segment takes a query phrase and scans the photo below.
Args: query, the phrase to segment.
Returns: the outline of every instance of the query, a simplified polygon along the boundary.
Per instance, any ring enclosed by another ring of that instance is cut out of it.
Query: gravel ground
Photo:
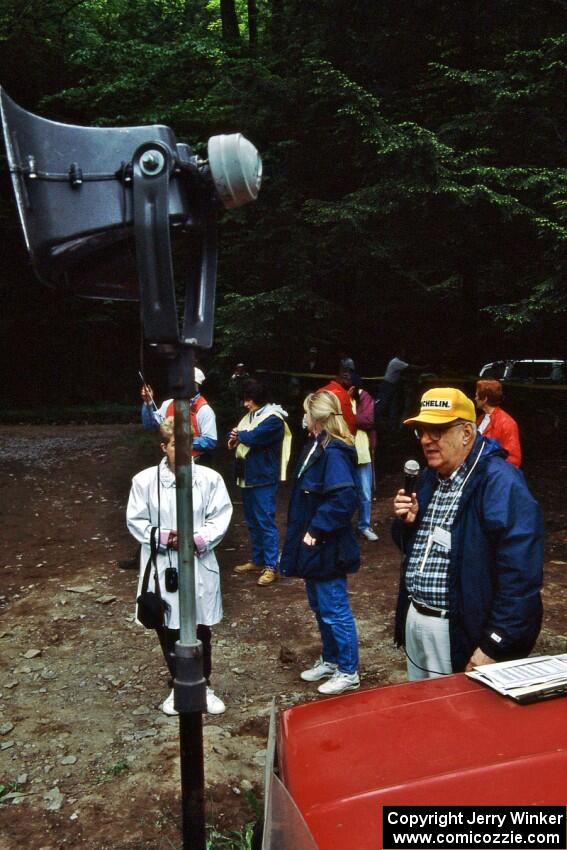
[[[78,426],[0,426],[2,547],[0,606],[0,785],[5,786],[1,812],[0,850],[56,850],[67,847],[106,850],[167,850],[180,847],[178,720],[165,717],[158,708],[167,693],[166,673],[155,636],[132,623],[136,572],[118,569],[118,560],[132,556],[134,547],[123,522],[130,477],[157,459],[155,443],[136,426]],[[253,576],[233,576],[231,567],[248,558],[248,541],[238,491],[232,490],[235,508],[233,524],[218,553],[221,566],[225,619],[214,631],[213,684],[228,706],[225,715],[204,718],[207,818],[222,831],[241,826],[253,817],[246,795],[261,796],[268,717],[273,696],[280,707],[315,698],[316,688],[301,681],[298,674],[319,652],[318,638],[301,582],[284,579],[267,588],[257,588]],[[397,485],[397,476],[382,477],[374,510],[379,543],[362,543],[364,566],[349,584],[361,640],[361,670],[364,687],[405,680],[403,656],[392,645],[391,630],[400,558],[389,538],[390,497]],[[546,465],[534,462],[526,471],[531,487],[544,506],[547,524],[545,618],[538,649],[547,652],[567,652],[567,524],[559,499],[557,460]],[[282,487],[278,515],[282,528],[288,492]]]

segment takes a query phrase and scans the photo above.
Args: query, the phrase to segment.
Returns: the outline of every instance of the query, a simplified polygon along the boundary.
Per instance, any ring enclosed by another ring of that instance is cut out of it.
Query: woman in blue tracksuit
[[[286,464],[282,457],[287,432],[291,441],[290,431],[284,423],[288,415],[279,405],[267,404],[267,392],[265,386],[256,380],[249,380],[243,386],[243,403],[248,412],[230,433],[228,448],[235,451],[235,468],[237,484],[241,487],[242,500],[245,518],[251,538],[252,559],[235,567],[233,572],[238,575],[259,571],[258,586],[268,586],[278,578],[277,568],[279,549],[279,536],[276,521],[276,499],[279,482],[283,475]]]
[[[285,575],[302,577],[305,581],[308,600],[317,620],[322,642],[322,655],[311,668],[300,673],[303,680],[312,682],[329,679],[317,688],[322,694],[336,694],[359,687],[358,660],[358,640],[355,623],[349,603],[347,588],[347,574],[356,571],[360,565],[359,548],[350,522],[358,503],[356,480],[357,459],[352,437],[342,417],[340,404],[333,392],[321,391],[307,396],[304,403],[308,428],[313,438],[306,447],[300,459],[288,511],[288,523],[280,564],[280,572]]]

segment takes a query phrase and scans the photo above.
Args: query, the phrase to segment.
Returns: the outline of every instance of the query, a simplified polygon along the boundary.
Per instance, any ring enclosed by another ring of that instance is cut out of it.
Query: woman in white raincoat
[[[165,455],[160,464],[143,470],[133,478],[127,509],[127,525],[130,532],[141,544],[140,569],[137,597],[140,593],[146,565],[150,555],[150,543],[152,528],[159,528],[159,545],[157,553],[158,578],[162,597],[169,607],[165,615],[165,625],[156,630],[172,680],[175,676],[175,643],[179,638],[179,593],[166,590],[165,572],[168,567],[178,568],[175,469],[173,418],[169,417],[160,425],[161,445]],[[209,683],[211,671],[211,627],[220,621],[223,615],[220,585],[219,567],[214,551],[228,529],[232,513],[232,506],[225,483],[217,472],[206,467],[193,464],[192,472],[193,518],[194,525],[197,638],[203,643],[203,670],[207,685],[207,712],[213,714],[225,712],[225,705],[214,693]],[[161,707],[165,714],[175,714],[172,691]],[[153,568],[147,590],[154,590]]]

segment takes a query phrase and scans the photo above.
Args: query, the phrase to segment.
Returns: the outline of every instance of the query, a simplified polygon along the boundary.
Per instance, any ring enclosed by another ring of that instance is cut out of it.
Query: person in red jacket
[[[348,390],[353,386],[353,376],[355,369],[353,361],[349,358],[345,358],[341,361],[338,376],[323,387],[317,388],[316,392],[321,392],[325,391],[333,393],[338,399],[340,403],[342,416],[351,434],[355,435],[357,429],[356,422],[356,417],[352,407],[351,395]]]
[[[494,379],[490,380],[479,380],[476,386],[475,403],[478,409],[482,411],[482,415],[477,418],[478,431],[484,436],[496,439],[504,449],[508,451],[507,461],[518,467],[521,465],[522,455],[518,426],[515,420],[500,407],[504,393],[500,381]]]

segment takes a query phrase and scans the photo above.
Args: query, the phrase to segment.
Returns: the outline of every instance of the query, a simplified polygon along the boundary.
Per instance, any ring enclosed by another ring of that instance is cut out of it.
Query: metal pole
[[[192,459],[192,436],[190,424],[190,402],[186,395],[194,395],[194,366],[192,349],[181,349],[175,363],[178,370],[178,384],[185,384],[184,399],[176,399],[174,420],[179,586],[180,622],[180,639],[176,645],[176,674],[174,684],[174,704],[179,714],[183,850],[205,850],[206,844],[204,797],[204,763],[202,725],[202,713],[206,706],[206,685],[203,675],[202,643],[196,637],[195,569],[193,536]],[[191,390],[187,394],[187,384]]]
[[[190,425],[190,401],[186,399],[176,399],[174,407],[176,490],[178,545],[180,627],[180,642],[184,644],[196,644],[196,613],[195,582],[193,509],[192,486],[192,437]]]

